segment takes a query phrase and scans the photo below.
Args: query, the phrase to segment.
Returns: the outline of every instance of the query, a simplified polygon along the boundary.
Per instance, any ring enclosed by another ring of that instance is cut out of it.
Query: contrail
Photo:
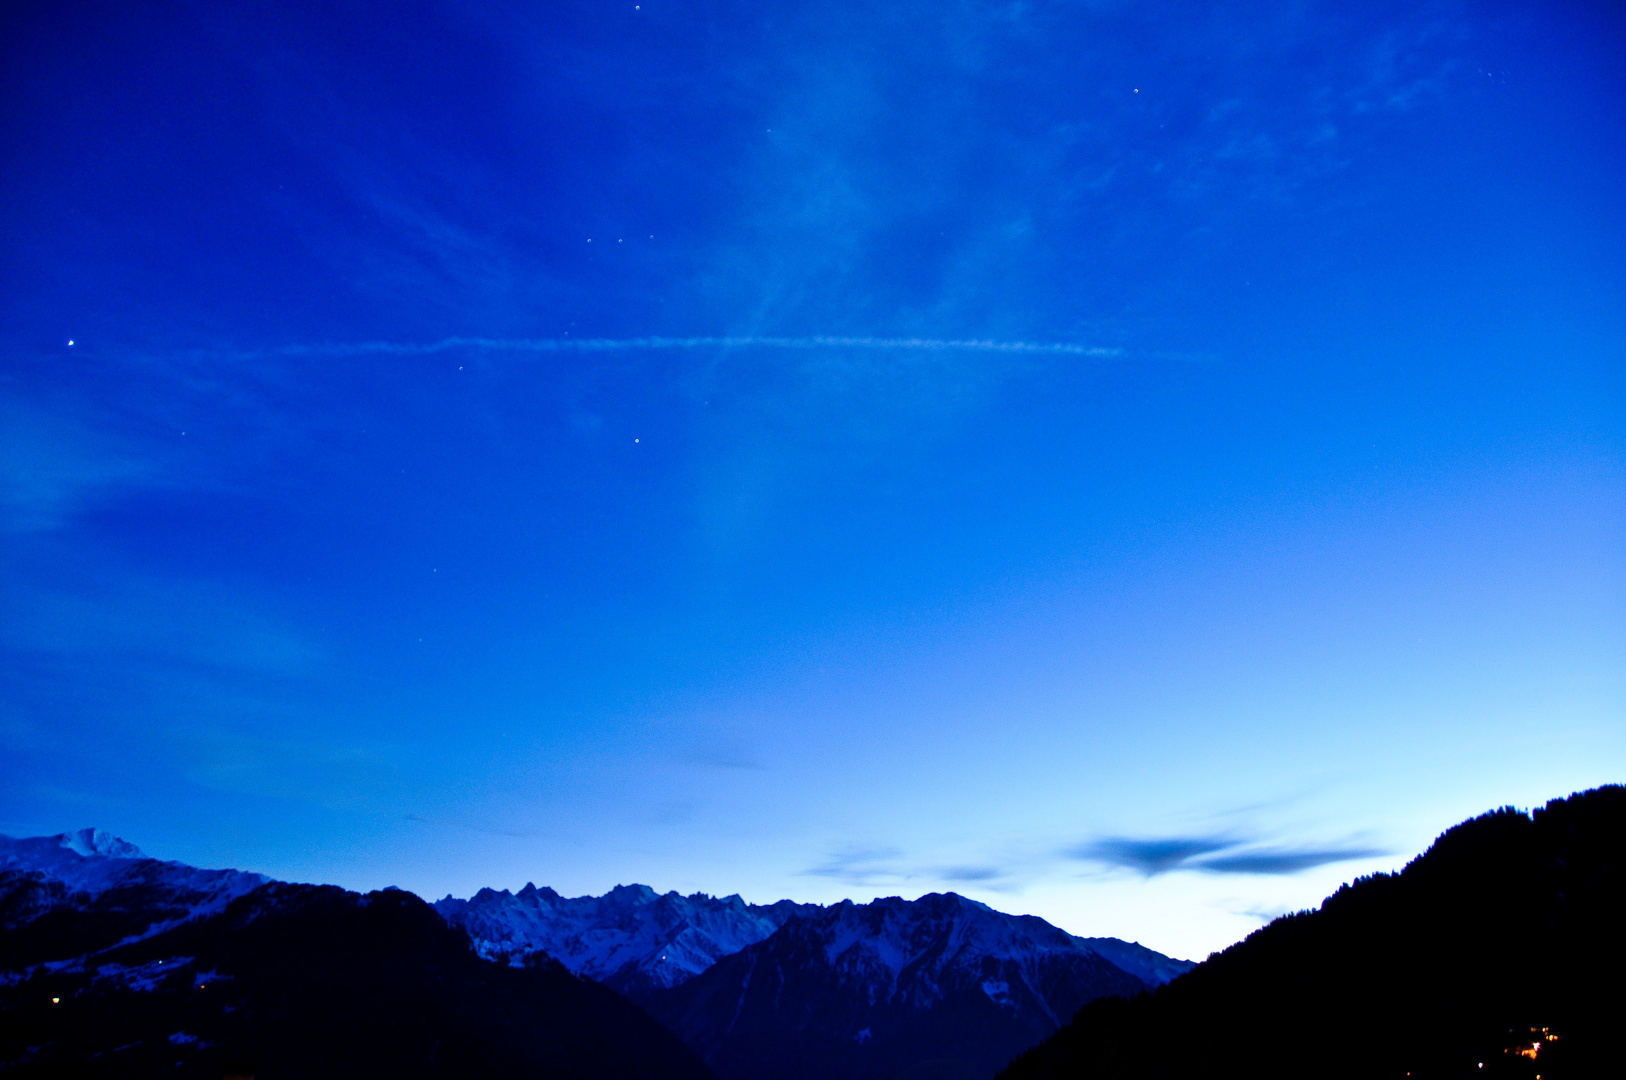
[[[800,350],[839,348],[885,351],[972,352],[1111,357],[1124,355],[1122,349],[1047,342],[906,338],[842,337],[720,337],[556,338],[510,339],[451,337],[428,343],[370,342],[287,346],[270,352],[281,355],[353,356],[364,355],[424,355],[462,349],[517,352],[591,352],[741,348]]]

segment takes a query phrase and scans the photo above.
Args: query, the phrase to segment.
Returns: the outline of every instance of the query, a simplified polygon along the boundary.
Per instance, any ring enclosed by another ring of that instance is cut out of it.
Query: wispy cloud
[[[32,533],[59,528],[98,494],[141,483],[158,483],[160,475],[154,464],[78,418],[53,414],[13,402],[0,409],[0,512],[0,530]]]
[[[999,868],[990,866],[959,866],[942,868],[936,873],[939,878],[948,881],[971,883],[984,883],[998,880],[1006,876],[1005,872]]]
[[[1083,845],[1072,852],[1076,857],[1112,866],[1134,870],[1148,877],[1180,868],[1198,857],[1223,850],[1234,843],[1230,840],[1214,837],[1177,837],[1152,839],[1106,838]]]
[[[915,876],[897,863],[902,853],[897,849],[889,847],[850,847],[832,854],[823,863],[800,872],[801,876],[825,877],[853,885],[871,885],[900,882]]]
[[[1195,863],[1195,868],[1211,873],[1289,875],[1327,864],[1390,854],[1386,849],[1362,846],[1284,849],[1258,849],[1222,855]]]
[[[955,887],[974,887],[981,891],[1020,892],[1028,876],[1020,863],[1006,863],[999,860],[948,864],[923,863],[908,859],[898,848],[854,846],[840,849],[815,866],[800,872],[801,876],[824,877],[854,886],[898,886],[905,882],[942,883]]]
[[[995,353],[1089,357],[1102,359],[1126,356],[1124,349],[1060,342],[1035,342],[1015,340],[808,336],[796,337],[753,336],[733,337],[524,338],[459,337],[421,343],[380,341],[345,343],[299,344],[247,354],[253,356],[298,356],[427,355],[464,350],[546,353],[732,349],[743,348],[807,351],[833,349],[888,351]]]
[[[506,828],[471,822],[432,818],[415,813],[407,813],[402,816],[403,820],[435,828],[449,828],[481,834],[521,839],[536,839],[546,835],[542,831],[521,829]]]
[[[1258,920],[1262,924],[1267,924],[1283,916],[1293,913],[1297,909],[1289,905],[1276,905],[1274,906],[1255,906],[1233,909],[1233,914]]]
[[[249,676],[292,677],[311,674],[324,661],[320,648],[279,611],[276,601],[263,595],[225,589],[219,583],[132,577],[117,582],[104,573],[91,575],[70,586],[55,582],[35,582],[12,593],[0,607],[4,615],[0,645],[30,654],[53,657],[62,662],[81,663],[92,657],[134,664],[160,663],[184,666],[188,671]]]
[[[682,753],[681,758],[685,763],[705,770],[758,772],[766,771],[768,767],[759,750],[751,740],[721,736],[707,740],[703,740]]]
[[[1260,847],[1254,842],[1221,835],[1148,838],[1108,837],[1082,844],[1068,853],[1076,858],[1110,867],[1132,870],[1148,878],[1180,869],[1215,874],[1290,875],[1328,864],[1389,854],[1386,849],[1360,844]]]

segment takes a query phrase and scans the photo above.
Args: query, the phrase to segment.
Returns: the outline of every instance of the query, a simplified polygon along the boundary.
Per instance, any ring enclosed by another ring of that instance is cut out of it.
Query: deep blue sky
[[[578,893],[624,883],[814,901],[950,888],[1066,926],[1199,956],[1357,873],[1396,865],[1457,818],[1626,776],[1626,13],[1609,3],[981,3],[111,4],[9,4],[0,36],[0,423],[0,831],[30,835],[96,823],[160,855],[361,887],[397,884],[433,895],[534,881]]]

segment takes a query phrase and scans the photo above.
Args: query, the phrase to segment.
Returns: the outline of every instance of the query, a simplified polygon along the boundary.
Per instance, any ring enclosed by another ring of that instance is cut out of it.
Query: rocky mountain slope
[[[193,918],[222,912],[229,903],[269,882],[265,876],[233,870],[204,870],[178,863],[147,858],[133,845],[94,828],[71,833],[23,840],[0,836],[0,931],[0,969],[78,955],[157,933]]]
[[[819,911],[820,907],[783,900],[773,905],[748,905],[737,895],[716,899],[703,894],[658,893],[644,885],[618,886],[601,897],[564,898],[552,889],[529,884],[517,893],[484,889],[467,901],[448,896],[433,906],[447,921],[467,931],[482,957],[514,963],[540,951],[574,972],[594,979],[636,998],[680,983],[711,967],[717,960],[768,937],[794,915]]]
[[[1122,967],[1089,943],[1032,916],[1010,916],[954,894],[931,894],[912,902],[892,897],[861,906],[848,902],[791,918],[775,933],[672,989],[650,994],[643,1002],[726,1080],[858,1080],[905,1077],[915,1080],[979,1080],[992,1075],[1019,1052],[1053,1033],[1085,1003],[1105,995],[1138,995],[1163,979],[1157,972],[1177,973],[1192,965],[1110,938]]]

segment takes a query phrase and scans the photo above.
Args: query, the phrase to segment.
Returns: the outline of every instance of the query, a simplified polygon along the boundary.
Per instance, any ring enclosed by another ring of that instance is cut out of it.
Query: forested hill
[[[1399,874],[1364,877],[1328,898],[1317,911],[1282,917],[1152,994],[1090,1003],[1055,1036],[1021,1056],[1002,1075],[1003,1080],[1055,1080],[1246,1075],[1252,1077],[1541,1077],[1545,1080],[1619,1075],[1626,1044],[1626,788],[1611,785],[1552,802],[1530,814],[1503,808],[1453,827]]]
[[[481,960],[462,931],[449,926],[421,899],[396,889],[362,895],[331,887],[270,882],[232,900],[218,913],[153,924],[121,941],[133,918],[147,926],[152,911],[173,909],[170,895],[126,885],[101,892],[69,893],[42,873],[0,869],[0,949],[11,968],[0,982],[0,1073],[8,1077],[128,1080],[145,1077],[217,1079],[224,1075],[284,1078],[388,1077],[427,1080],[716,1080],[708,1069],[672,1035],[623,997],[540,956],[522,968]]]

